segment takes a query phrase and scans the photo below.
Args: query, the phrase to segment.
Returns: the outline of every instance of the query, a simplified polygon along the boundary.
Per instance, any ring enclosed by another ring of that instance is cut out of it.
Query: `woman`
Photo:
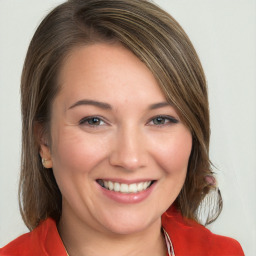
[[[30,44],[24,66],[21,88],[22,100],[23,134],[22,168],[20,180],[20,207],[23,220],[31,232],[18,238],[0,250],[0,255],[188,255],[244,255],[241,246],[233,239],[214,235],[200,224],[200,212],[207,208],[209,213],[205,225],[218,218],[222,204],[220,193],[216,193],[216,183],[211,169],[209,157],[209,115],[206,82],[200,62],[190,41],[178,23],[168,14],[150,2],[138,0],[71,0],[55,8],[41,23]],[[209,195],[216,199],[213,205],[208,199]]]

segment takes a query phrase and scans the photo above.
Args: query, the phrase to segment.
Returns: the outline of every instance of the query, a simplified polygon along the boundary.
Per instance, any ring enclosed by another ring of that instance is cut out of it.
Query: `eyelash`
[[[171,116],[165,115],[159,115],[150,119],[150,121],[146,124],[150,125],[153,125],[161,127],[162,126],[174,124],[178,123],[179,121],[175,118]],[[79,125],[87,125],[91,127],[97,127],[102,125],[101,123],[103,122],[105,125],[106,123],[101,117],[95,116],[89,116],[84,118],[79,121]],[[153,122],[155,121],[153,120],[157,120],[157,118],[159,122],[161,118],[164,122],[164,123],[157,124]],[[95,124],[91,123],[91,124],[88,122],[93,121],[99,122],[99,124]]]
[[[82,119],[79,121],[79,125],[85,125],[93,127],[102,126],[99,124],[90,124],[89,122],[94,120],[92,119],[96,119],[100,122],[102,122],[106,123],[101,117],[95,116],[88,116],[90,117],[86,117]]]
[[[174,124],[178,123],[179,121],[175,118],[171,116],[165,115],[160,115],[156,116],[150,119],[149,126],[150,125],[160,126],[160,127],[162,126]],[[155,122],[153,121],[157,119],[161,119],[165,121],[164,122],[163,124],[159,123],[161,124],[155,124],[157,123],[150,124],[150,123]]]

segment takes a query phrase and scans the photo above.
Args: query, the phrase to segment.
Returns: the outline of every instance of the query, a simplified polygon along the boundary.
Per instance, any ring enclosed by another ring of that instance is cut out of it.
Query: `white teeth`
[[[114,191],[119,192],[120,190],[120,184],[116,182],[114,184]]]
[[[110,180],[108,183],[108,188],[109,190],[113,190],[114,189],[114,185]]]
[[[105,187],[106,189],[111,190],[116,192],[127,193],[136,193],[145,190],[150,186],[151,182],[151,181],[137,183],[129,184],[115,182],[102,180],[97,181],[100,185]]]
[[[129,187],[129,193],[137,193],[137,185],[135,184],[130,184]]]
[[[128,185],[126,184],[121,184],[120,188],[120,192],[124,193],[128,193],[129,192],[128,187]]]
[[[145,190],[150,184],[150,182],[145,182],[143,185],[143,189]]]
[[[104,187],[107,188],[108,188],[108,181],[104,181]]]
[[[143,183],[142,182],[137,185],[137,189],[138,191],[142,191],[143,189]]]

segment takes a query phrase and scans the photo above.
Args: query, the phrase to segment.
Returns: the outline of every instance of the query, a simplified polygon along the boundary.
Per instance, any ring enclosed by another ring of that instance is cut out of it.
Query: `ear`
[[[38,145],[39,151],[39,153],[42,159],[42,163],[45,168],[47,169],[52,168],[52,160],[50,148],[46,133],[44,131],[42,124],[37,123],[35,126],[35,131],[34,129],[36,140]]]

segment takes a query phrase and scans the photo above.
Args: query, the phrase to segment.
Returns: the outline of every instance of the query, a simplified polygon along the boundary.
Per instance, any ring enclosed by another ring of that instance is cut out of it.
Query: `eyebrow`
[[[156,103],[149,106],[150,111],[151,110],[160,108],[168,106],[172,106],[170,103],[166,102],[159,102],[161,103]]]
[[[69,107],[68,109],[72,109],[78,106],[86,105],[90,105],[98,107],[102,109],[104,109],[111,110],[112,108],[110,104],[103,102],[101,102],[93,100],[83,99],[78,101]],[[168,106],[171,106],[171,104],[167,102],[161,102],[159,103],[151,104],[148,109],[152,110]]]
[[[75,103],[68,108],[69,109],[71,109],[78,106],[86,105],[90,105],[98,107],[102,109],[112,109],[111,105],[107,103],[91,100],[84,99],[82,99],[84,100],[80,100]]]

